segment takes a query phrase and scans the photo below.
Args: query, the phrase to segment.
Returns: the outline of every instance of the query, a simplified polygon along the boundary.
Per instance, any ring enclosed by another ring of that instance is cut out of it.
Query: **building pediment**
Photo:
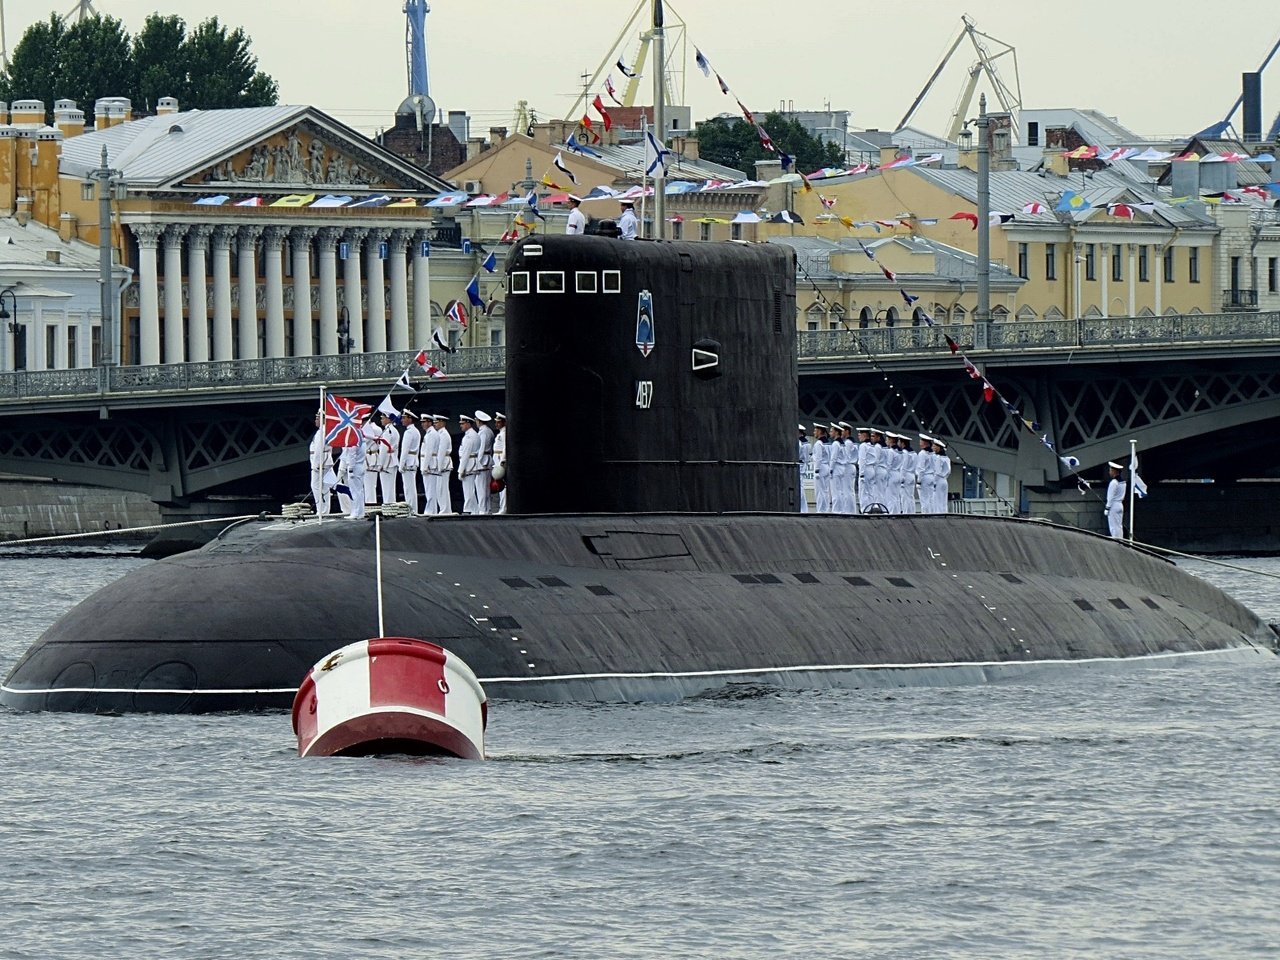
[[[385,158],[378,157],[354,144],[343,142],[310,124],[300,123],[266,138],[194,174],[182,182],[184,186],[224,189],[251,187],[316,188],[324,191],[346,189],[412,190],[422,188],[419,182],[409,182],[390,168]]]

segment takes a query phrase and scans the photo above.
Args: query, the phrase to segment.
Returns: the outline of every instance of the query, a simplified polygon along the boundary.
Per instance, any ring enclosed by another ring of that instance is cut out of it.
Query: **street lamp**
[[[21,324],[17,322],[17,310],[16,295],[12,286],[0,291],[0,322],[8,321],[8,330],[11,336],[13,363],[13,370],[18,371],[18,345],[19,333],[22,328]],[[12,313],[5,303],[6,296],[12,305]],[[24,362],[22,368],[26,368]]]

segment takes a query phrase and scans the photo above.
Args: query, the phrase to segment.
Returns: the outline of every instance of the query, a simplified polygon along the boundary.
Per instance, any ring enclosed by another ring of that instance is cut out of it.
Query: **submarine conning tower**
[[[507,257],[507,369],[509,510],[521,514],[572,513],[794,511],[798,503],[795,432],[798,386],[795,350],[795,264],[792,250],[768,244],[622,241],[608,236],[529,236],[515,245]]]

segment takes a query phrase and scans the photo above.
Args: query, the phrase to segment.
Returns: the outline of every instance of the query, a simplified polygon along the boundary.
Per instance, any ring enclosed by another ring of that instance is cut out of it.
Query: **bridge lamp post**
[[[347,307],[341,306],[337,324],[338,344],[338,351],[339,355],[349,354],[354,344],[354,340],[349,336],[350,326],[349,311]]]
[[[17,304],[14,289],[10,286],[0,292],[0,322],[8,321],[7,328],[11,336],[12,357],[14,370],[18,369],[17,363],[18,359],[18,334],[21,326],[17,321]],[[12,312],[5,304],[5,297],[12,305]]]

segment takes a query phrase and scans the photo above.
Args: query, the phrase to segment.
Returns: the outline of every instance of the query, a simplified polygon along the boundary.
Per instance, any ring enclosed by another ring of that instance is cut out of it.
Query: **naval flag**
[[[361,422],[373,409],[370,405],[361,403],[333,394],[326,394],[325,403],[325,444],[332,447],[345,447],[354,446],[359,443]]]
[[[1145,498],[1148,494],[1148,489],[1146,484],[1137,472],[1138,463],[1137,462],[1136,449],[1131,454],[1129,469],[1135,495],[1140,498]]]
[[[645,130],[645,176],[655,179],[665,178],[671,154],[657,139],[651,130]]]

